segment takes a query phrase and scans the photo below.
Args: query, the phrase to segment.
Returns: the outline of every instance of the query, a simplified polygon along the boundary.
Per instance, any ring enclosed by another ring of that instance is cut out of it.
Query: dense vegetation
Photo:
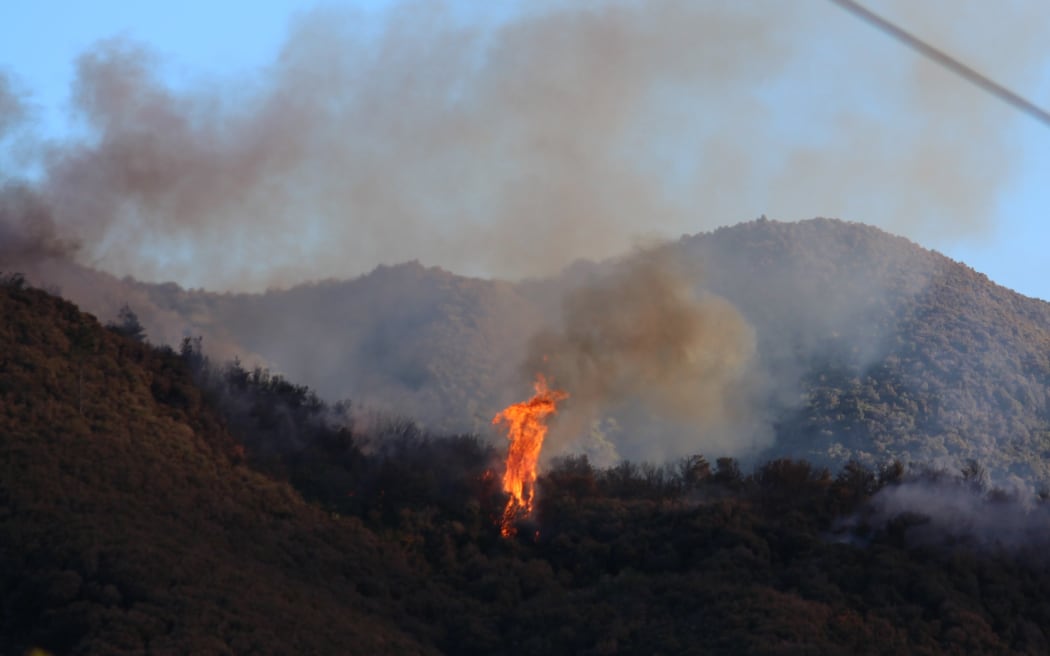
[[[497,482],[499,452],[475,436],[432,436],[405,419],[353,424],[344,406],[329,407],[308,389],[262,370],[209,363],[192,339],[178,352],[148,345],[127,314],[107,330],[74,306],[7,276],[0,294],[0,653],[20,653],[35,646],[57,653],[447,653],[466,654],[761,653],[1046,653],[1050,648],[1050,570],[1044,533],[1021,531],[1022,541],[989,534],[971,514],[955,520],[886,502],[916,486],[1003,515],[1046,525],[1046,501],[1029,499],[1027,509],[1007,491],[990,488],[978,462],[954,474],[906,468],[893,462],[871,469],[852,462],[836,472],[795,459],[775,459],[746,473],[730,458],[689,457],[661,466],[626,462],[601,470],[579,456],[551,463],[539,482],[539,509],[512,540],[501,539],[494,523],[504,501]]]
[[[753,221],[683,238],[673,246],[694,269],[698,293],[712,292],[731,301],[755,329],[760,359],[772,382],[767,408],[777,436],[769,451],[739,453],[748,466],[779,457],[802,457],[836,469],[852,459],[874,468],[888,460],[955,463],[975,458],[1001,479],[1011,476],[1050,485],[1050,304],[1005,289],[964,265],[871,226],[828,219],[796,222]],[[501,406],[517,400],[531,372],[518,372],[522,345],[542,322],[559,320],[564,291],[608,272],[611,263],[580,263],[556,278],[512,284],[466,278],[412,263],[379,269],[354,281],[332,281],[259,295],[211,295],[150,288],[151,298],[169,308],[183,304],[180,314],[209,317],[208,329],[222,325],[225,338],[264,356],[297,379],[321,388],[326,397],[380,403],[433,425],[479,430]]]
[[[805,457],[837,468],[852,458],[871,466],[894,458],[921,463],[976,459],[1002,479],[1011,476],[1050,485],[1050,303],[1022,296],[997,285],[965,265],[869,226],[825,219],[793,223],[759,220],[683,239],[679,246],[702,268],[707,288],[732,300],[756,328],[763,360],[786,395],[777,420],[777,439],[772,449],[760,457]]]
[[[763,460],[799,456],[836,470],[851,459],[873,468],[886,461],[956,463],[975,458],[1001,480],[1011,476],[1050,485],[1050,304],[1011,292],[962,264],[870,226],[827,219],[791,223],[757,220],[683,238],[672,247],[694,266],[697,290],[721,295],[738,308],[755,330],[760,359],[771,380],[770,398],[763,405],[776,436],[771,450],[737,454],[748,468]],[[158,343],[177,344],[184,334],[204,335],[210,352],[251,361],[255,355],[330,399],[351,398],[359,405],[376,405],[411,416],[435,430],[481,431],[498,409],[519,399],[533,372],[518,371],[525,342],[544,321],[558,321],[565,291],[608,270],[609,263],[580,263],[552,279],[513,283],[466,278],[415,263],[380,268],[355,280],[318,282],[260,294],[220,294],[122,280],[79,267],[33,271],[32,281],[59,286],[68,296],[102,318],[116,317],[122,304],[129,303]]]
[[[169,349],[159,349],[109,331],[65,301],[25,287],[17,277],[8,277],[0,292],[0,586],[0,654],[19,654],[35,644],[56,654],[227,653],[325,653],[351,643],[364,653],[425,651],[397,626],[387,586],[411,573],[398,552],[392,552],[356,521],[338,521],[301,501],[292,489],[240,464],[240,448],[224,427],[225,422],[195,385],[184,359]]]

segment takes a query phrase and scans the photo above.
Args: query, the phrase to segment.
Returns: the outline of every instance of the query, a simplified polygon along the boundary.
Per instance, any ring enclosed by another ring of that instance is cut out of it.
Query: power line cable
[[[1023,97],[975,70],[939,49],[911,34],[852,0],[830,0],[830,1],[947,69],[955,73],[985,91],[1050,127],[1050,113]]]

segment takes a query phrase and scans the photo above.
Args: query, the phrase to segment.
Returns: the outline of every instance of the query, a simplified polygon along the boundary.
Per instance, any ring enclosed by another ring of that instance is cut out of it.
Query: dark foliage
[[[292,489],[237,463],[239,449],[179,354],[115,335],[70,304],[23,285],[0,288],[0,591],[0,654],[21,654],[33,646],[58,654],[222,653],[327,653],[349,644],[367,653],[416,653],[430,651],[400,629],[401,605],[389,590],[411,573],[396,550],[392,552],[357,522],[336,519],[304,503]]]
[[[125,304],[120,309],[118,313],[118,321],[106,323],[106,327],[113,332],[134,341],[141,342],[146,341],[146,332],[138,317],[129,305]]]
[[[743,652],[970,653],[1037,653],[1047,646],[1045,597],[1023,577],[1050,583],[1047,560],[1032,557],[1037,544],[1008,549],[984,544],[964,527],[938,526],[940,549],[930,549],[931,521],[915,511],[886,517],[877,514],[871,500],[883,489],[919,479],[944,485],[943,493],[979,492],[1008,505],[1018,503],[1003,491],[988,491],[982,465],[971,459],[956,473],[920,468],[909,474],[898,461],[873,472],[854,460],[835,474],[802,460],[774,459],[746,476],[734,458],[717,458],[713,467],[699,454],[662,466],[624,461],[609,469],[594,468],[585,456],[570,456],[551,463],[539,482],[540,501],[536,517],[519,525],[519,538],[508,543],[495,532],[501,504],[493,449],[471,436],[433,437],[406,420],[392,420],[360,435],[343,424],[339,441],[315,433],[304,446],[281,456],[288,479],[307,497],[340,514],[357,516],[379,535],[400,547],[419,575],[436,584],[431,597],[415,594],[416,610],[438,629],[429,634],[446,653],[739,653]],[[1025,590],[1015,616],[996,620],[989,591],[971,582],[991,571]],[[291,407],[301,407],[302,389],[282,385]],[[315,419],[300,423],[304,435],[325,422]],[[242,392],[255,385],[268,390],[265,377],[254,376]],[[327,415],[323,404],[306,404],[314,415]]]
[[[951,474],[888,464],[876,471],[854,461],[836,472],[796,459],[775,459],[745,474],[736,460],[695,455],[663,466],[627,462],[602,470],[580,455],[549,464],[539,481],[537,513],[509,540],[499,537],[499,454],[475,436],[434,436],[401,419],[355,429],[344,407],[328,407],[308,389],[261,370],[212,366],[192,339],[177,354],[108,332],[74,306],[24,286],[4,286],[0,296],[0,653],[22,653],[33,646],[64,654],[178,653],[723,654],[880,653],[1041,654],[1050,650],[1050,567],[1044,542],[990,542],[915,509],[885,515],[884,496],[912,485],[936,485],[994,510],[1017,504],[1010,494],[990,488],[977,460]]]

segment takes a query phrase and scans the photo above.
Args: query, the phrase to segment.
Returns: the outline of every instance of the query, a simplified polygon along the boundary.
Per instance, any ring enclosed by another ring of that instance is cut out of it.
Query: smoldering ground
[[[624,250],[636,234],[691,232],[767,212],[787,219],[839,214],[920,237],[942,237],[986,226],[1013,159],[1009,111],[826,3],[621,2],[531,4],[509,8],[493,21],[464,21],[453,3],[399,3],[372,23],[348,10],[322,8],[295,17],[277,57],[261,70],[232,79],[202,76],[171,83],[150,47],[120,39],[103,41],[77,59],[71,109],[85,136],[62,143],[47,136],[35,150],[42,175],[34,185],[59,239],[79,261],[118,274],[214,289],[258,289],[316,278],[355,275],[380,264],[420,258],[464,273],[507,276],[547,273],[579,256],[602,258]],[[1019,89],[1037,73],[1038,10],[989,12],[976,0],[949,6],[959,21],[934,20],[939,8],[892,1],[882,8],[914,22],[916,31]],[[6,82],[0,91],[0,131],[24,124],[33,107],[19,86]],[[12,203],[4,202],[4,235],[35,229]]]

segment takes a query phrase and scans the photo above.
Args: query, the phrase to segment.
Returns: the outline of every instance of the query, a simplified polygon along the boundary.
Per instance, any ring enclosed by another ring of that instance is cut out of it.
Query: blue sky
[[[712,88],[737,104],[720,108],[718,94],[695,96],[666,83],[633,108],[645,119],[624,124],[613,154],[632,160],[627,181],[643,186],[630,200],[578,205],[578,213],[616,211],[637,201],[650,218],[642,225],[609,227],[609,239],[566,235],[565,244],[599,245],[579,255],[599,257],[651,236],[674,237],[764,215],[785,220],[827,215],[873,223],[965,262],[999,283],[1031,296],[1050,299],[1050,225],[1045,219],[1050,196],[1050,129],[949,78],[950,74],[914,62],[916,56],[823,0],[799,0],[782,34],[769,37],[770,58],[784,47],[800,53],[779,69],[741,65],[741,79],[755,90],[741,95],[736,80]],[[158,76],[173,89],[251,85],[275,62],[296,20],[310,15],[311,5],[293,1],[148,3],[107,1],[86,2],[37,0],[0,5],[0,66],[28,96],[33,108],[32,130],[47,138],[86,130],[82,117],[71,110],[69,101],[77,57],[113,36],[145,45],[156,58]],[[407,169],[405,185],[422,198],[418,206],[382,202],[367,207],[407,213],[426,206],[427,216],[403,231],[423,234],[418,241],[390,247],[398,233],[381,222],[368,224],[375,234],[351,233],[364,244],[344,258],[330,245],[347,237],[330,231],[332,223],[304,221],[295,261],[282,261],[280,278],[257,272],[243,279],[246,287],[334,275],[353,275],[374,266],[367,253],[386,259],[418,259],[469,274],[485,274],[506,256],[471,263],[453,243],[441,247],[441,221],[458,221],[448,234],[475,226],[485,218],[451,218],[526,203],[516,194],[490,194],[488,175],[500,176],[504,163],[495,160],[472,166],[454,157]],[[1043,107],[1050,107],[1050,45],[1016,46],[1002,40],[1030,15],[1046,14],[1042,2],[968,3],[965,11],[953,0],[917,3],[872,0],[866,4],[959,56]],[[411,59],[436,3],[342,2],[345,32],[363,48],[388,25],[410,26],[376,41],[395,51],[367,72],[398,65],[398,38]],[[104,267],[149,278],[172,278],[189,286],[209,283],[188,273],[213,234],[199,230],[143,239],[137,255],[96,253],[94,262]],[[497,24],[521,11],[521,3],[489,3],[483,16],[475,3],[453,3],[432,28],[454,36],[426,43],[440,55],[461,29]],[[920,150],[926,137],[932,144],[925,157],[973,157],[973,166],[946,180],[928,169],[934,191],[925,196],[909,186],[906,173],[890,175],[910,160],[894,151]],[[481,159],[518,152],[489,143],[517,137],[512,119],[502,118],[494,136],[469,149]],[[450,191],[441,168],[463,183],[460,201],[434,204],[434,189]],[[529,141],[580,134],[579,123],[526,135]],[[887,129],[886,136],[908,139],[894,145],[863,140],[859,133],[874,126]],[[622,175],[623,163],[611,160],[588,171],[599,193],[601,174]],[[708,206],[712,215],[694,222],[672,205]],[[723,153],[725,164],[714,170],[688,153]],[[597,147],[582,135],[580,148],[568,148],[566,157],[585,157]],[[512,224],[471,245],[491,243],[521,228]],[[264,245],[248,243],[244,258],[272,255]],[[557,64],[523,71],[558,77],[563,73]],[[220,287],[237,287],[241,278],[223,269]],[[952,212],[973,203],[975,215],[955,222]],[[749,134],[738,132],[744,114],[760,128]],[[664,66],[665,60],[638,55],[638,66]],[[848,177],[849,160],[870,179]],[[812,165],[812,187],[796,169]],[[638,201],[636,197],[664,193],[669,200]],[[786,5],[759,1],[757,12]],[[926,85],[907,96],[900,90],[910,84]],[[509,40],[523,38],[519,29],[499,35]],[[527,266],[492,274],[533,273]],[[706,52],[682,52],[682,58],[713,56]],[[342,266],[341,259],[357,259],[361,267]],[[841,142],[857,136],[854,153]],[[680,131],[659,127],[683,120]],[[714,191],[693,193],[698,181]],[[588,52],[557,44],[558,52]],[[756,61],[763,56],[765,44],[754,47]],[[481,94],[467,83],[463,95]],[[987,173],[988,190],[977,189]],[[172,260],[170,272],[156,263]],[[792,43],[792,29],[805,34]],[[473,59],[448,57],[461,65]],[[319,214],[332,208],[310,205]],[[367,147],[382,149],[382,138]],[[972,141],[975,149],[955,148]]]

